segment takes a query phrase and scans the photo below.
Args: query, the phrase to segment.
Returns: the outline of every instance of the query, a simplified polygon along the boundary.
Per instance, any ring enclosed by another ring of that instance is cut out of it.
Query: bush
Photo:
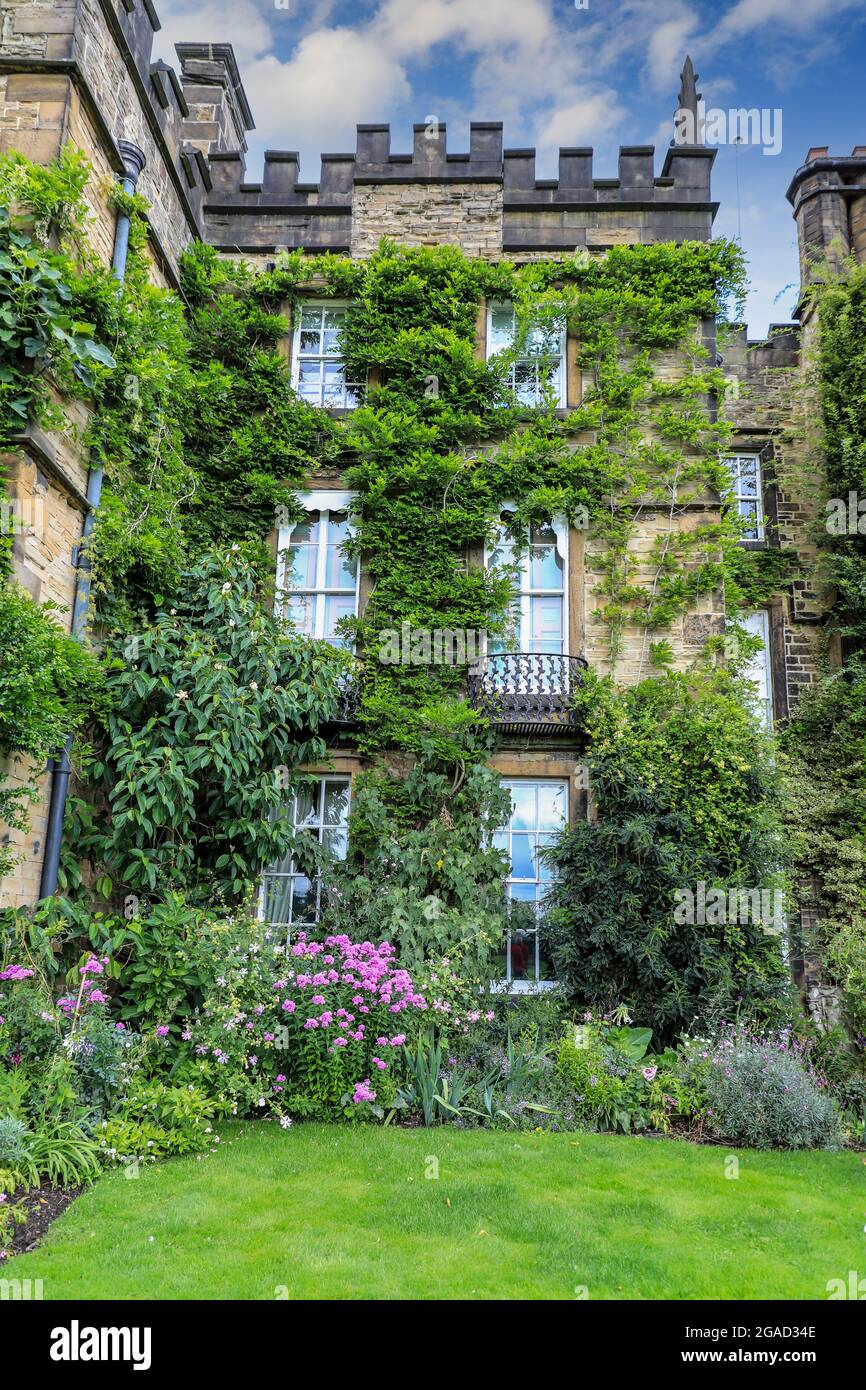
[[[250,922],[247,944],[236,942],[220,963],[220,970],[199,1014],[184,1026],[186,1073],[211,1096],[222,1114],[272,1113],[287,1121],[290,1114],[328,1118],[380,1115],[396,1094],[395,1063],[401,1064],[407,1026],[428,1008],[426,999],[418,993],[409,974],[395,965],[393,946],[351,943],[346,936],[328,936],[324,942],[308,941],[302,932],[290,948],[276,942],[271,930]],[[166,1047],[172,1046],[166,1025]]]
[[[812,1072],[807,1063],[804,1046],[784,1032],[775,1036],[755,1037],[735,1029],[726,1029],[709,1045],[691,1044],[687,1055],[690,1070],[704,1091],[706,1104],[705,1113],[714,1134],[728,1142],[754,1148],[833,1148],[841,1142],[839,1110],[822,1077]]]
[[[685,1073],[681,1056],[670,1048],[657,1055],[648,1051],[652,1035],[651,1029],[625,1026],[619,1021],[625,1011],[621,1009],[601,1019],[586,1011],[579,1025],[571,1027],[559,1042],[556,1058],[557,1087],[563,1109],[573,1127],[637,1133],[649,1129],[666,1132],[676,1120],[690,1123],[700,1104],[700,1091]]]
[[[604,1009],[621,1000],[654,1030],[655,1037],[669,1043],[696,1016],[728,1013],[738,997],[773,1022],[788,1006],[789,984],[778,937],[760,921],[690,924],[677,921],[678,893],[704,883],[711,886],[769,888],[776,884],[782,854],[776,822],[776,781],[762,733],[723,676],[665,676],[617,694],[589,682],[584,712],[591,734],[590,768],[597,815],[564,830],[546,855],[557,876],[550,892],[547,934],[556,970],[569,999]]]
[[[168,1156],[200,1152],[219,1142],[212,1125],[216,1107],[213,1100],[193,1084],[172,1086],[162,1082],[134,1085],[129,1094],[101,1124],[98,1139],[104,1162],[112,1164],[144,1163]]]
[[[0,1169],[18,1169],[28,1160],[30,1153],[29,1132],[24,1122],[11,1116],[0,1116]]]

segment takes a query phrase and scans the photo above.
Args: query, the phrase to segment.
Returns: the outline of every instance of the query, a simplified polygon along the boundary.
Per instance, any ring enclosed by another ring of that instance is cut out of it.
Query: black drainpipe
[[[40,900],[53,895],[57,887],[61,845],[71,766],[70,756],[73,744],[73,735],[69,734],[59,759],[49,761],[48,769],[52,774],[51,792],[39,894]],[[71,634],[79,642],[85,641],[90,597],[91,569],[87,551],[87,541],[94,528],[96,513],[100,504],[104,472],[102,460],[91,455],[86,492],[87,504],[81,540],[78,551]],[[121,139],[118,144],[124,167],[120,182],[125,193],[132,194],[145,164],[145,155],[135,144]],[[115,230],[112,267],[118,282],[122,283],[125,275],[131,219],[124,213],[118,213]]]

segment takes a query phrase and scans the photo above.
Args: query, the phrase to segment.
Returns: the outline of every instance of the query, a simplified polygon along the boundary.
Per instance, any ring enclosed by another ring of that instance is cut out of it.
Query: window
[[[503,512],[495,545],[487,558],[488,567],[517,566],[512,611],[513,627],[509,638],[495,640],[491,645],[491,653],[521,652],[563,654],[567,653],[567,526],[559,521],[531,526],[526,538],[528,544],[517,553],[507,526],[508,512]]]
[[[760,639],[762,646],[749,660],[744,673],[755,689],[755,700],[767,729],[771,729],[773,724],[773,698],[769,630],[769,613],[765,610],[758,610],[742,619],[743,628],[751,635]]]
[[[744,523],[742,539],[757,541],[764,539],[764,514],[763,510],[760,456],[756,454],[733,454],[723,460],[731,475],[731,499]]]
[[[546,396],[552,392],[554,405],[564,407],[566,403],[566,382],[565,359],[566,330],[564,326],[551,332],[541,327],[531,330],[523,346],[522,354],[511,364],[507,380],[522,405],[533,407],[543,404]],[[491,359],[513,346],[516,332],[516,314],[511,304],[492,304],[488,312],[487,339],[487,359]]]
[[[352,532],[347,513],[352,494],[323,491],[309,494],[301,500],[307,509],[307,520],[280,528],[278,542],[278,594],[282,615],[291,619],[296,629],[307,636],[327,641],[336,646],[350,646],[352,641],[336,631],[340,620],[357,614],[359,569],[357,557],[346,556],[344,547]]]
[[[350,797],[350,781],[349,777],[323,776],[311,780],[295,793],[286,809],[294,828],[320,845],[327,856],[336,861],[346,859],[348,836],[348,817]],[[318,922],[322,905],[322,885],[320,877],[311,878],[304,873],[297,859],[290,855],[269,867],[263,876],[260,894],[260,918],[274,925]]]
[[[344,364],[340,353],[339,340],[348,305],[314,301],[300,305],[294,337],[292,367],[292,384],[302,399],[314,405],[329,408],[354,409],[360,402],[363,391],[361,384],[346,382]]]
[[[552,841],[568,819],[568,786],[565,780],[543,780],[516,779],[502,781],[511,796],[512,810],[507,828],[494,835],[494,846],[504,851],[509,863],[506,891],[511,913],[511,920],[501,964],[501,975],[510,989],[522,990],[553,983],[553,973],[544,948],[543,904],[552,877],[550,869],[540,861],[539,849]]]

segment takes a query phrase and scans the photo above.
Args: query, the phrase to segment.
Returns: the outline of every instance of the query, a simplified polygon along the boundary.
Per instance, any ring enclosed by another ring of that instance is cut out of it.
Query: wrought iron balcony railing
[[[576,727],[576,719],[572,706],[573,699],[583,682],[588,662],[582,657],[544,653],[493,654],[476,662],[469,672],[468,691],[470,704],[489,718],[492,724],[515,733],[569,733]]]

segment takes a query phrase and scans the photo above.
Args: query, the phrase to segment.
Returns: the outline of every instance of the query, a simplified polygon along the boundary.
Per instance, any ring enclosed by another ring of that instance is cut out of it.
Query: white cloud
[[[271,27],[253,0],[208,0],[207,4],[197,4],[187,0],[155,0],[162,26],[155,36],[153,56],[161,58],[175,66],[179,66],[174,49],[175,44],[181,42],[209,42],[232,43],[243,77],[248,63],[271,49],[273,39]]]
[[[261,137],[279,147],[310,147],[324,151],[354,149],[354,129],[356,122],[386,119],[392,106],[407,100],[412,92],[403,66],[378,44],[373,35],[348,28],[315,30],[303,39],[288,62],[282,63],[273,54],[253,62],[244,72],[245,86]],[[304,179],[318,178],[318,169],[304,171]]]
[[[625,111],[618,99],[617,93],[611,89],[586,98],[580,98],[566,106],[557,108],[539,122],[536,128],[536,138],[539,148],[554,150],[562,146],[618,143],[618,137]]]
[[[650,37],[648,52],[648,65],[652,82],[658,88],[669,87],[675,75],[680,72],[689,41],[697,27],[697,17],[688,10],[679,15],[659,24]]]
[[[722,18],[712,36],[719,43],[746,36],[770,24],[799,31],[806,31],[852,9],[862,9],[862,0],[779,0],[738,0],[732,9]]]

